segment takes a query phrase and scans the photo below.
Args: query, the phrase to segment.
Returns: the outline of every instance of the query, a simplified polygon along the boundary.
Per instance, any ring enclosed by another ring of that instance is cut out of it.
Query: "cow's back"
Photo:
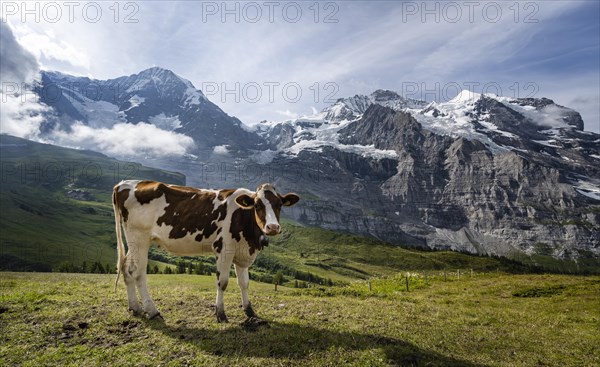
[[[175,254],[186,255],[195,255],[208,253],[212,252],[212,245],[222,225],[227,213],[227,198],[219,198],[219,192],[214,190],[202,190],[184,186],[170,185],[153,181],[130,181],[123,181],[115,187],[115,205],[121,210],[126,232],[136,232],[138,237],[146,234],[149,239],[158,245]]]

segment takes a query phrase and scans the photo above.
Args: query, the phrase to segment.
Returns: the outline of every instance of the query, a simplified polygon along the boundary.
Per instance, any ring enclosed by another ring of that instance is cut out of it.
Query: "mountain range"
[[[195,144],[185,157],[156,158],[143,163],[186,173],[190,185],[216,187],[239,186],[251,187],[266,179],[287,191],[297,191],[304,200],[286,213],[302,223],[371,236],[393,243],[433,248],[448,248],[482,254],[572,259],[591,259],[600,262],[600,135],[585,131],[580,114],[547,98],[513,98],[463,91],[447,102],[427,102],[405,98],[392,91],[378,90],[370,94],[338,99],[334,104],[315,114],[285,121],[265,121],[250,127],[224,112],[188,81],[165,69],[154,67],[136,74],[109,80],[97,80],[44,71],[36,89],[42,103],[48,106],[40,137],[49,136],[58,129],[67,133],[75,123],[94,127],[109,127],[117,123],[136,124],[145,123],[192,138]]]

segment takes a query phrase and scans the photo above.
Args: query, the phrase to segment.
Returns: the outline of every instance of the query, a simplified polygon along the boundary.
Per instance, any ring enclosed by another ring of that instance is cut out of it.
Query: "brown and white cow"
[[[227,318],[224,309],[223,296],[228,283],[230,268],[234,264],[238,282],[241,292],[243,309],[248,317],[256,317],[248,298],[249,270],[260,250],[269,242],[266,236],[277,235],[280,231],[279,219],[281,207],[293,205],[299,201],[299,196],[292,193],[281,196],[271,184],[261,184],[255,192],[245,189],[208,190],[149,181],[128,180],[121,182],[114,187],[113,195],[118,251],[118,274],[123,273],[127,291],[129,309],[138,315],[145,311],[150,319],[160,315],[147,289],[146,270],[151,242],[177,256],[194,256],[212,253],[216,254],[217,278],[216,316],[218,322],[226,322]],[[124,230],[128,248],[126,256],[120,227]],[[136,287],[141,298],[142,306],[137,302]]]

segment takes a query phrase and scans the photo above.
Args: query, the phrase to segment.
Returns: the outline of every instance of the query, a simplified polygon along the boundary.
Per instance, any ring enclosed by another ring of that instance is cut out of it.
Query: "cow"
[[[271,184],[260,184],[254,192],[244,188],[216,190],[200,189],[146,180],[125,180],[114,186],[112,198],[115,217],[118,256],[116,286],[122,272],[127,291],[129,310],[137,315],[145,314],[151,319],[161,316],[148,291],[146,273],[149,249],[152,243],[177,256],[196,256],[214,253],[216,257],[216,317],[218,322],[227,322],[223,299],[228,282],[231,264],[234,264],[242,299],[242,306],[248,318],[257,317],[248,298],[249,274],[248,270],[261,250],[268,244],[268,236],[278,235],[281,230],[279,219],[282,206],[292,206],[301,199],[294,192],[281,196]],[[122,229],[129,249],[126,255],[122,235]],[[141,299],[141,308],[136,295],[136,287]]]

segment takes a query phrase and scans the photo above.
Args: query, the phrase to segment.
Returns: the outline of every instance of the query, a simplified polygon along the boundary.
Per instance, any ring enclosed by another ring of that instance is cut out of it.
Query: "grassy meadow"
[[[255,310],[269,325],[245,324],[235,277],[231,281],[224,300],[230,323],[218,325],[214,318],[214,277],[191,275],[149,275],[149,288],[165,320],[148,320],[128,314],[124,286],[120,283],[116,295],[113,290],[114,275],[2,272],[0,278],[0,366],[181,366],[196,365],[267,366],[338,366],[345,365],[374,366],[600,366],[600,276],[536,275],[510,275],[499,273],[469,273],[448,275],[446,282],[439,273],[430,273],[426,282],[417,273],[410,276],[410,291],[406,293],[404,274],[371,279],[371,291],[367,281],[359,280],[343,287],[296,289],[255,282],[251,282],[250,294]]]

